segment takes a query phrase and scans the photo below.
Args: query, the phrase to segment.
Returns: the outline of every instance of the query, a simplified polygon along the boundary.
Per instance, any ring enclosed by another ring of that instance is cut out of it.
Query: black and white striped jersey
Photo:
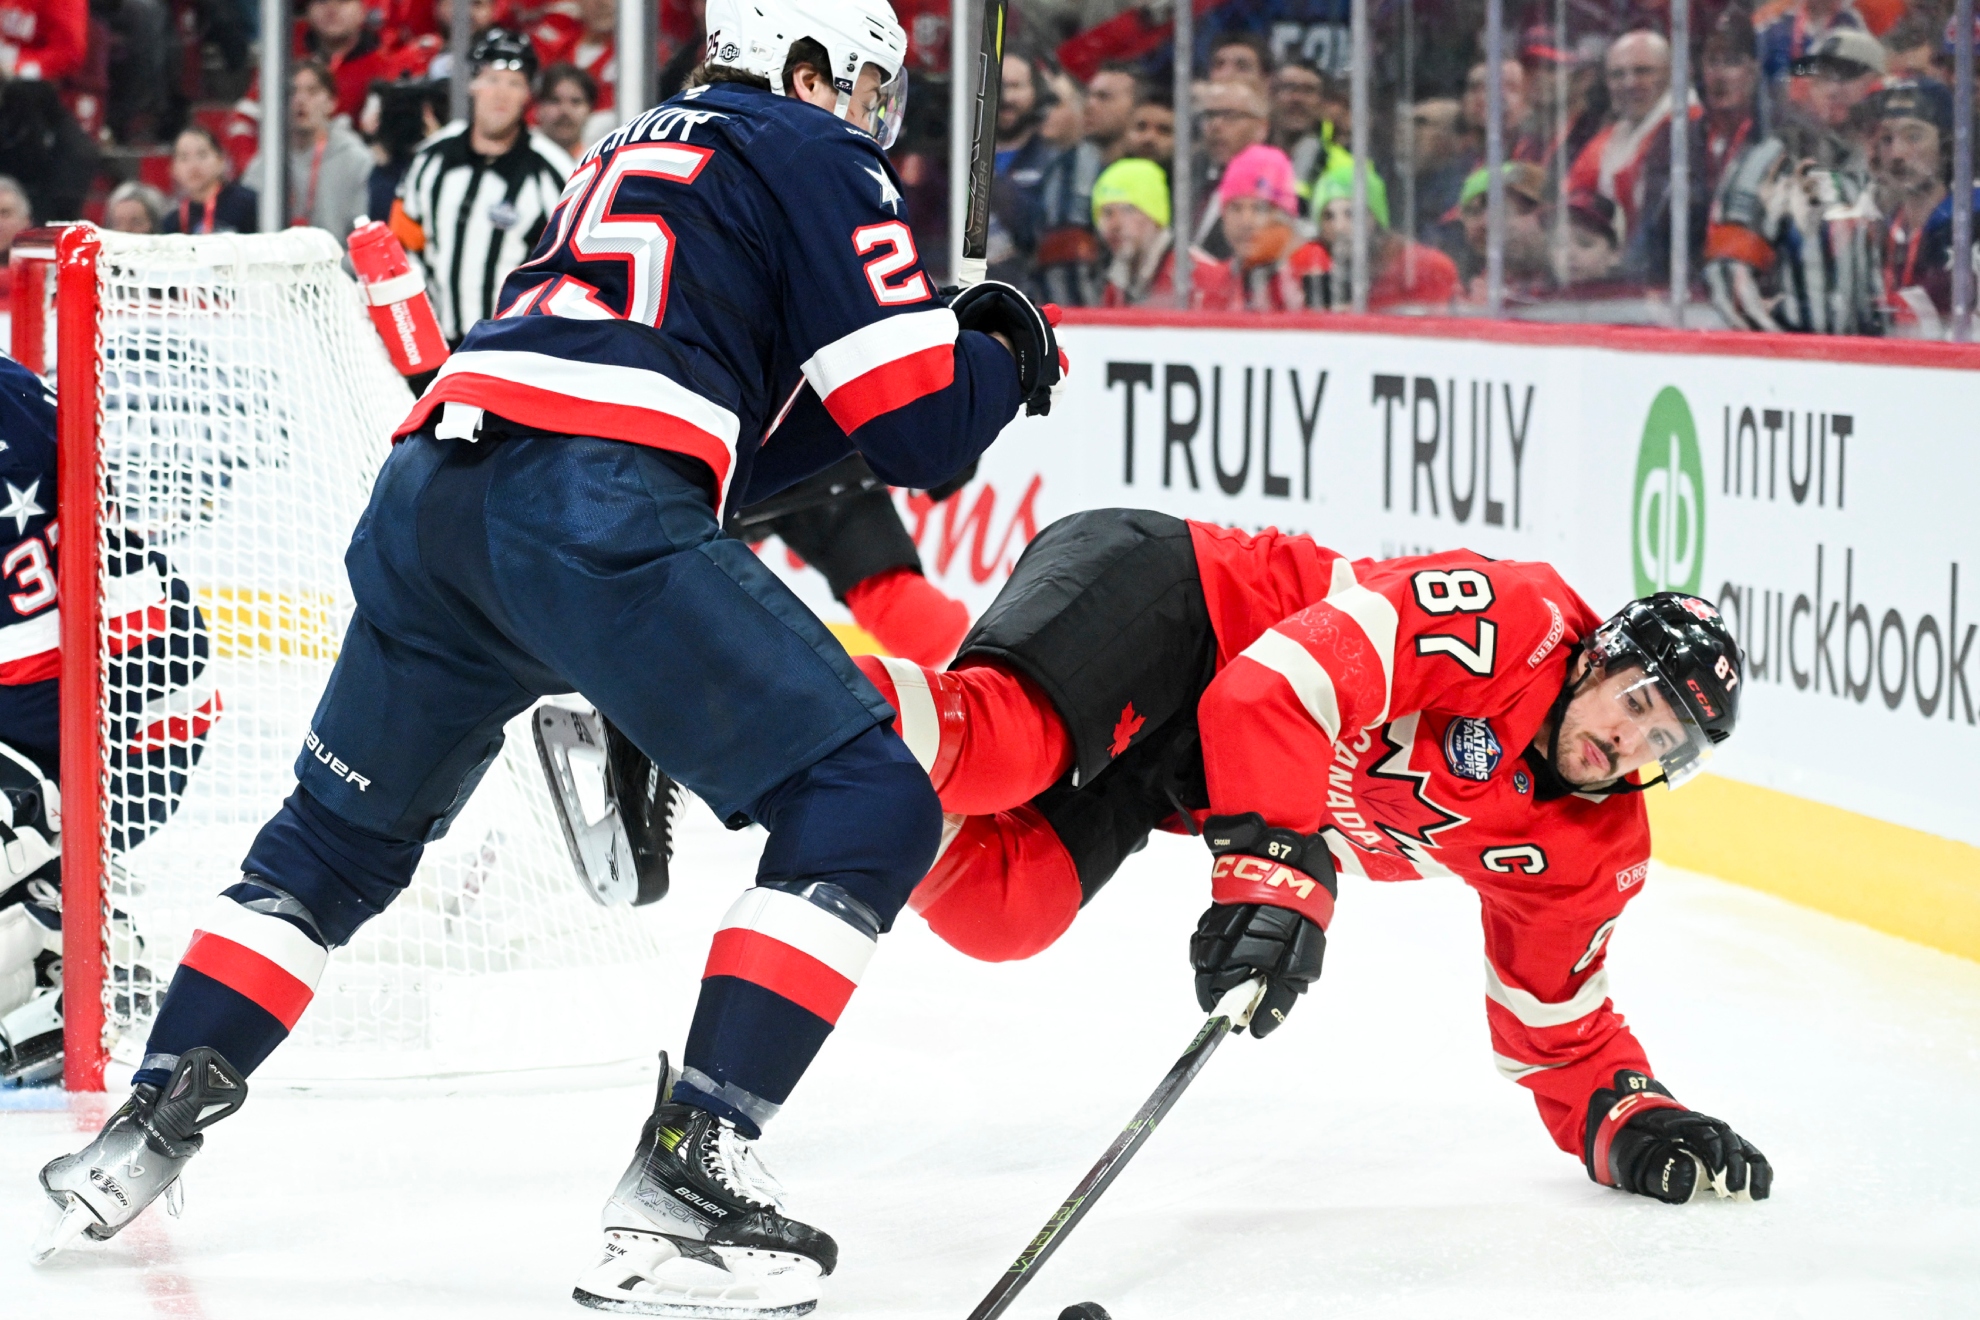
[[[392,227],[423,264],[443,335],[455,345],[477,320],[494,315],[499,291],[508,273],[527,259],[557,202],[573,162],[558,146],[534,131],[524,131],[509,151],[495,158],[472,151],[466,126],[456,123],[432,137],[416,154],[401,182]]]

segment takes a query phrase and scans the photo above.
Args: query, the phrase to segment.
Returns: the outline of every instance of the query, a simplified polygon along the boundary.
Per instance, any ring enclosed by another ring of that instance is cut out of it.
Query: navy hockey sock
[[[243,1075],[251,1073],[286,1037],[310,1001],[329,953],[306,910],[293,898],[249,876],[219,895],[197,926],[152,1026],[143,1063],[132,1082],[163,1086],[179,1056],[197,1046],[212,1046]]]
[[[221,893],[198,926],[155,1018],[142,1067],[132,1081],[162,1085],[179,1055],[198,1045],[214,1047],[244,1076],[253,1072],[287,1035],[311,1000],[329,950],[347,943],[366,920],[384,909],[406,886],[423,850],[422,845],[383,838],[348,824],[298,787],[258,835],[244,863],[243,880]]]
[[[777,1112],[830,1033],[856,987],[876,945],[933,859],[940,832],[940,809],[925,773],[893,732],[874,727],[765,796],[751,814],[771,830],[754,887],[732,906],[712,944],[674,1098],[728,1118],[751,1137]]]

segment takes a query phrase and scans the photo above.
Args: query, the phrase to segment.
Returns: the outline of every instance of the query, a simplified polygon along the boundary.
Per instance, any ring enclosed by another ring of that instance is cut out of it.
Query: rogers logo
[[[1560,609],[1551,599],[1543,597],[1543,602],[1547,607],[1551,616],[1550,628],[1545,638],[1530,656],[1528,662],[1529,668],[1536,668],[1559,643],[1564,635],[1564,618]]]
[[[1644,861],[1616,873],[1616,881],[1619,892],[1626,892],[1647,878],[1648,862]]]

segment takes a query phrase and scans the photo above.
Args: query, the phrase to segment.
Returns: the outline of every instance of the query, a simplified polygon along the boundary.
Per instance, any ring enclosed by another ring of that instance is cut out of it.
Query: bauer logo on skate
[[[305,734],[305,750],[318,761],[329,768],[333,774],[356,786],[361,791],[367,791],[372,780],[359,774],[336,757],[319,738],[313,729]]]

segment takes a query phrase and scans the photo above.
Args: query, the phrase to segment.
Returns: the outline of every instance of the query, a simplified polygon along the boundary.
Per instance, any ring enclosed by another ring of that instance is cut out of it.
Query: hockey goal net
[[[52,330],[15,323],[17,355],[56,376],[60,433],[64,967],[68,1086],[99,1089],[107,1061],[133,1065],[200,910],[235,878],[252,837],[295,785],[294,763],[353,606],[342,554],[411,395],[388,362],[330,235],[310,229],[256,236],[134,237],[76,225],[16,245],[18,307],[52,308]],[[637,986],[659,950],[641,912],[599,906],[581,890],[545,791],[524,717],[445,839],[430,845],[408,892],[331,957],[312,1005],[257,1079],[323,1080],[445,1075],[613,1063],[649,1053],[600,1002],[637,1002]]]

